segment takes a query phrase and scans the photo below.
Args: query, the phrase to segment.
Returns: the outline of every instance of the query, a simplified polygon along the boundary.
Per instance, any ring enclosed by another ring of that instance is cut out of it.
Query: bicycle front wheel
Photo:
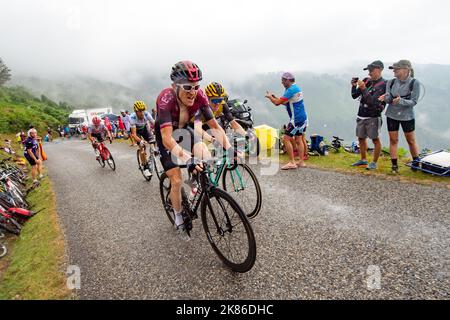
[[[217,188],[212,188],[204,198],[201,207],[202,223],[209,242],[215,252],[224,264],[232,270],[236,272],[243,273],[248,272],[253,267],[256,260],[256,243],[253,231],[249,221],[245,214],[236,201],[226,192]]]
[[[224,190],[228,192],[236,199],[249,219],[257,216],[261,210],[262,200],[262,191],[258,180],[255,174],[247,164],[240,164],[234,170],[230,170],[227,166],[224,171],[222,177],[222,185]]]
[[[7,249],[5,245],[1,244],[0,245],[0,258],[4,257],[4,255],[5,257],[7,253]]]
[[[102,168],[104,168],[106,164],[104,160],[103,159],[102,155],[99,153],[98,154],[97,160],[99,164]]]
[[[115,161],[114,160],[111,154],[110,154],[108,159],[105,161],[107,162],[109,167],[114,171],[115,171],[116,167]]]
[[[148,181],[150,181],[152,179],[152,175],[149,176],[145,175],[144,170],[144,164],[142,162],[140,155],[141,154],[141,150],[139,148],[137,151],[137,156],[138,166],[139,166],[138,168],[141,172],[144,178]],[[151,170],[151,165],[150,168]]]
[[[8,232],[9,232],[16,235],[20,235],[20,233],[22,228],[18,222],[11,218],[3,218],[3,216],[0,220],[0,228],[2,228]]]

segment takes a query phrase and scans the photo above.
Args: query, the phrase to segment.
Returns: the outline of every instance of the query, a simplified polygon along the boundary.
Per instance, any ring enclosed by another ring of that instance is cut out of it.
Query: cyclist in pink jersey
[[[155,126],[156,140],[160,151],[162,164],[171,182],[170,198],[175,214],[175,227],[181,232],[185,232],[186,228],[183,222],[183,215],[181,201],[182,174],[179,165],[187,164],[190,172],[198,172],[202,171],[201,165],[196,164],[195,158],[200,159],[207,159],[211,157],[208,149],[201,139],[188,124],[193,116],[195,120],[195,126],[202,126],[202,116],[214,133],[218,142],[234,156],[234,152],[224,132],[214,117],[205,93],[200,88],[199,83],[202,79],[202,72],[196,64],[190,61],[181,61],[173,66],[170,77],[173,82],[171,87],[163,90],[157,98],[157,116]]]

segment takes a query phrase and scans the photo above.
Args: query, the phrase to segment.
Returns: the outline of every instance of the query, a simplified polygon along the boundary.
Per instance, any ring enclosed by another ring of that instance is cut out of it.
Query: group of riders
[[[135,101],[134,106],[134,113],[130,116],[131,134],[141,150],[141,163],[144,163],[144,175],[152,175],[148,164],[145,144],[156,144],[159,151],[161,163],[170,181],[171,187],[169,196],[175,213],[175,227],[181,232],[185,232],[186,227],[183,221],[183,214],[181,190],[182,186],[182,173],[179,165],[187,165],[188,171],[195,174],[204,170],[201,160],[211,159],[211,154],[205,142],[209,142],[226,150],[226,154],[235,159],[243,157],[230,141],[218,120],[225,118],[236,135],[246,136],[246,132],[234,118],[227,104],[228,96],[224,88],[220,83],[212,82],[203,91],[199,85],[202,78],[202,72],[196,64],[190,61],[180,61],[172,67],[170,78],[172,82],[171,87],[164,89],[159,95],[156,101],[157,110],[155,119],[148,111],[146,104],[142,101]],[[98,142],[104,141],[106,135],[112,143],[111,133],[101,121],[100,117],[94,117],[88,131],[88,138],[92,143],[94,150],[98,149]]]

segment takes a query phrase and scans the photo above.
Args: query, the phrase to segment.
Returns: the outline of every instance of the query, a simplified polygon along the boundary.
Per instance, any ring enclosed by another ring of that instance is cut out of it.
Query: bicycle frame
[[[203,162],[203,167],[204,165],[205,170],[199,174],[200,180],[201,190],[200,195],[196,195],[192,202],[193,203],[187,203],[189,211],[193,214],[197,216],[197,211],[203,200],[203,197],[213,188],[217,188],[217,186],[211,179],[212,172],[208,168],[208,164],[205,162]],[[217,230],[221,230],[219,224],[213,210],[212,209],[210,201],[207,201],[207,204],[211,213],[212,217]],[[219,203],[223,212],[226,217],[227,221],[228,226],[230,218],[229,218],[227,210],[223,206],[219,201]],[[226,162],[226,158],[224,158],[222,162],[222,170]],[[180,166],[180,168],[187,168],[187,166]],[[224,232],[229,230],[222,230],[220,234]]]
[[[228,163],[227,159],[228,158],[224,157],[221,161],[220,165],[217,166],[217,171],[214,177],[214,172],[210,171],[209,174],[210,181],[212,182],[215,187],[219,186],[220,179],[226,167],[231,168],[235,165],[233,165]],[[241,190],[245,189],[244,183],[240,172],[238,166],[233,170],[230,170],[230,176],[234,187],[234,191],[237,192]],[[235,175],[237,176],[238,184],[235,183]],[[240,190],[239,188],[239,184],[241,188]]]
[[[104,142],[99,142],[97,148],[97,149],[99,152],[99,154],[103,161],[106,161],[107,159],[107,157],[105,157],[105,150],[108,154],[109,157],[109,152],[108,148],[104,145]]]

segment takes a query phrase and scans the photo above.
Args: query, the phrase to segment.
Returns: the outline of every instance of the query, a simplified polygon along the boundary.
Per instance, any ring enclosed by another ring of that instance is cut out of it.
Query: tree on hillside
[[[0,57],[0,86],[2,85],[11,79],[11,75],[10,71],[12,71],[4,64],[2,59]]]

